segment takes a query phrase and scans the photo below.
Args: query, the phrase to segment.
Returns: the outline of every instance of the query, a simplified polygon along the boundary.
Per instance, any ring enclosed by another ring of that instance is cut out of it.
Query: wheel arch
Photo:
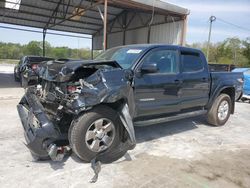
[[[72,128],[73,121],[77,121],[78,117],[89,111],[102,106],[106,106],[110,108],[116,112],[120,119],[122,123],[123,127],[121,127],[121,139],[125,142],[129,139],[131,140],[132,144],[136,145],[135,137],[135,133],[131,115],[130,116],[129,110],[129,106],[126,98],[120,98],[120,99],[114,102],[104,102],[93,106],[87,110],[80,113],[74,118],[70,127],[71,130]],[[70,130],[69,131],[70,133]]]
[[[229,95],[229,96],[231,100],[231,106],[232,104],[231,112],[229,113],[233,114],[235,109],[235,88],[232,86],[225,86],[223,87],[215,93],[209,102],[207,109],[208,107],[208,109],[211,108],[212,105],[216,98],[221,94],[225,94]]]

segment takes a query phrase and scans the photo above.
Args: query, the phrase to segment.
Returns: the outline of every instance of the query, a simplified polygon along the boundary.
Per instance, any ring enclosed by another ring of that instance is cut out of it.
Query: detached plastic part
[[[25,132],[26,146],[30,149],[31,153],[38,157],[44,158],[48,156],[47,147],[56,140],[60,139],[61,134],[60,133],[54,126],[47,116],[41,104],[37,98],[35,94],[33,94],[31,88],[28,88],[26,93],[25,96],[17,106],[17,109]]]
[[[52,160],[53,161],[62,161],[64,157],[68,152],[69,154],[70,149],[66,146],[56,146],[56,144],[50,144],[48,148],[47,149],[48,154],[49,156]]]
[[[122,157],[126,157],[124,158],[128,161],[131,161],[132,159],[130,155],[128,154],[127,150],[135,149],[136,143],[134,128],[131,116],[130,117],[129,109],[127,104],[124,104],[121,108],[120,113],[119,111],[119,116],[125,128],[129,135],[129,137],[125,142],[121,142],[112,152],[112,155],[118,156],[117,159],[117,160]],[[99,173],[101,170],[101,162],[99,161],[105,161],[105,151],[100,153],[95,157],[95,158],[91,160],[91,168],[92,168],[94,172],[94,176],[90,181],[90,183],[94,183],[97,182]]]

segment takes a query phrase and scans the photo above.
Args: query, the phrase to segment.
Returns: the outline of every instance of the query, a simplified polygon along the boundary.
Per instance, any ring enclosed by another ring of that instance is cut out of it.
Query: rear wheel
[[[229,119],[232,107],[232,102],[230,96],[226,94],[220,94],[216,99],[213,104],[209,111],[208,110],[207,118],[208,122],[213,125],[216,126],[220,126],[224,125],[227,121]]]
[[[120,143],[120,139],[119,130],[122,125],[116,112],[112,109],[106,106],[99,106],[85,113],[81,116],[75,120],[73,122],[69,131],[69,136],[70,144],[72,149],[78,157],[84,161],[89,162],[99,154],[102,153],[103,158],[103,162],[111,162],[116,160],[121,157],[113,154],[114,149],[117,148]]]

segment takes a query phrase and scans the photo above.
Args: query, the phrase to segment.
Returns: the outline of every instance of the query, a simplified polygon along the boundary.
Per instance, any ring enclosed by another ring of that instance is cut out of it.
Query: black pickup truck
[[[242,81],[243,75],[239,73],[224,72],[214,73],[209,73],[207,62],[202,52],[198,50],[179,46],[145,44],[147,45],[132,45],[112,48],[98,56],[95,60],[81,61],[48,61],[39,65],[39,79],[35,85],[29,87],[17,107],[24,128],[28,147],[33,155],[41,159],[50,158],[56,161],[66,148],[72,148],[73,152],[82,160],[87,161],[98,157],[100,161],[110,162],[119,158],[128,150],[134,148],[136,143],[134,130],[134,126],[145,126],[198,115],[206,114],[208,122],[215,126],[220,126],[226,123],[230,115],[234,113],[236,88]]]

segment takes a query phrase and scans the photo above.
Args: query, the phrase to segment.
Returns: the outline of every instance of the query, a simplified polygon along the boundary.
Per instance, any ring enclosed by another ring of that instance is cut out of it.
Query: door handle
[[[202,80],[202,82],[207,82],[209,80],[207,78],[203,77]]]
[[[178,84],[182,83],[182,81],[177,79],[173,81],[175,82],[174,83]]]

